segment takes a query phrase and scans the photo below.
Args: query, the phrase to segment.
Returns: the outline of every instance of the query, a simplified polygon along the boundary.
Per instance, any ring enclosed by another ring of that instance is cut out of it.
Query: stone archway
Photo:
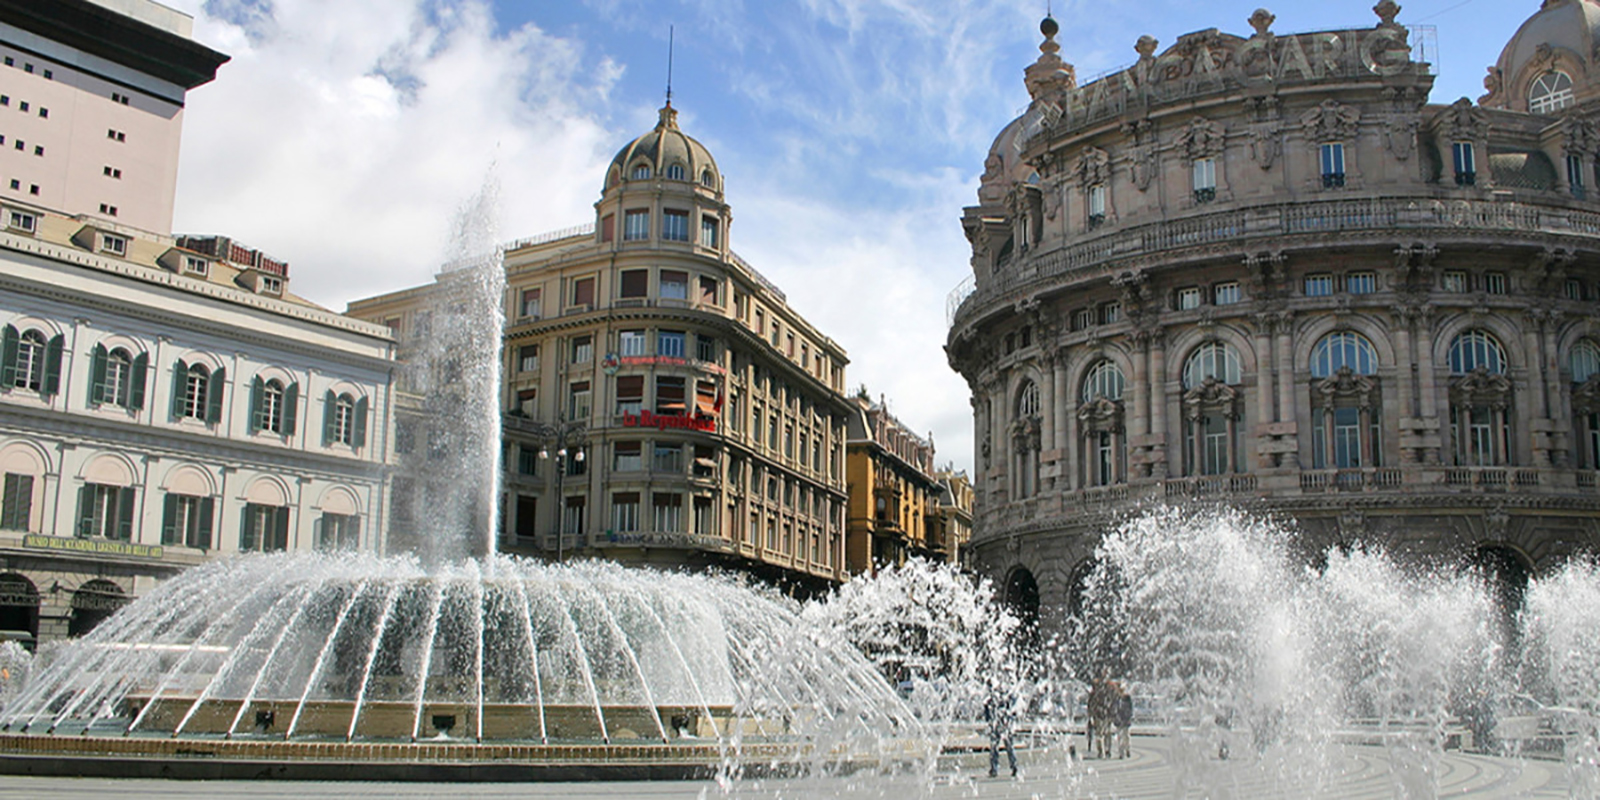
[[[11,639],[19,641],[31,651],[37,643],[40,599],[36,586],[26,577],[17,573],[0,573],[0,640]]]
[[[1041,641],[1039,621],[1040,613],[1040,594],[1037,581],[1031,571],[1022,566],[1015,566],[1007,575],[1003,595],[1003,603],[1021,622],[1016,642],[1022,650],[1031,654],[1037,651]],[[1029,658],[1026,662],[1037,663],[1037,659]]]
[[[1495,630],[1508,652],[1518,648],[1516,618],[1522,609],[1526,590],[1534,570],[1532,560],[1520,548],[1502,542],[1480,544],[1472,553],[1470,561],[1485,582],[1495,609]]]
[[[71,612],[69,620],[68,636],[74,638],[87,634],[131,600],[118,585],[108,580],[95,579],[82,584],[73,594],[71,600]]]
[[[1087,596],[1089,579],[1098,566],[1098,560],[1093,556],[1089,556],[1080,561],[1073,569],[1068,580],[1067,613],[1072,617],[1081,619],[1084,613]]]

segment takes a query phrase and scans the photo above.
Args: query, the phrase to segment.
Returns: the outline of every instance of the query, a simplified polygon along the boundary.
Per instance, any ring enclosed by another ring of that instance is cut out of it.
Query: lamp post
[[[583,421],[564,421],[554,424],[540,423],[533,425],[533,433],[542,443],[538,454],[541,461],[550,459],[552,446],[554,450],[556,468],[554,500],[554,531],[556,538],[556,561],[563,561],[564,532],[563,527],[564,495],[564,480],[569,458],[575,463],[583,463],[585,456],[581,443],[587,429]]]

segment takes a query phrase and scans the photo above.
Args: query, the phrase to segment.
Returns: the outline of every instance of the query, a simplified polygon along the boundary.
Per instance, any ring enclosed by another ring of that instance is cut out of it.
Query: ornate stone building
[[[934,468],[934,448],[931,440],[917,435],[890,412],[884,403],[873,403],[863,392],[852,399],[856,407],[847,429],[847,472],[849,503],[846,567],[851,574],[875,574],[879,567],[902,564],[911,556],[937,561],[953,561],[958,553],[941,534],[939,504],[942,486]]]
[[[988,157],[977,204],[964,212],[974,276],[953,294],[948,359],[971,385],[977,446],[975,559],[1009,588],[1056,608],[1068,606],[1102,529],[1144,501],[1217,500],[1293,518],[1307,550],[1368,540],[1423,559],[1479,560],[1513,581],[1600,544],[1600,205],[1595,194],[1600,106],[1600,6],[1589,0],[1550,0],[1511,38],[1479,102],[1429,103],[1432,67],[1416,60],[1394,2],[1383,0],[1375,27],[1291,35],[1274,33],[1272,13],[1256,11],[1244,36],[1210,30],[1184,35],[1167,49],[1142,36],[1135,65],[1079,87],[1046,19],[1040,59],[1025,71],[1031,106],[1001,131]]]
[[[731,214],[720,169],[705,147],[678,128],[675,109],[667,105],[654,129],[623,146],[606,172],[592,224],[507,245],[503,386],[505,475],[500,550],[555,560],[576,557],[668,566],[717,566],[745,570],[806,591],[831,586],[845,579],[845,448],[847,419],[857,410],[844,395],[845,350],[789,307],[784,293],[731,250]],[[348,313],[393,328],[405,344],[428,334],[435,284],[355,302]]]

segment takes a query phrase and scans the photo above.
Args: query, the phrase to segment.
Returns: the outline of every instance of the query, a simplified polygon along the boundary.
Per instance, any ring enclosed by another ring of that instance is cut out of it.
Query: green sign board
[[[147,545],[95,539],[83,539],[30,534],[25,536],[23,541],[24,547],[76,553],[113,555],[158,559],[163,557],[163,547],[155,545]]]

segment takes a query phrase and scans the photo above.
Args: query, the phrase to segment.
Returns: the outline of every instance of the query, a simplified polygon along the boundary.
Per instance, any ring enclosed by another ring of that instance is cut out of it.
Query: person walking
[[[990,744],[988,777],[997,777],[1001,746],[1006,752],[1012,777],[1018,776],[1018,763],[1014,747],[1015,713],[1013,695],[993,688],[986,699],[984,709],[984,718],[987,723]]]
[[[1117,702],[1115,716],[1116,739],[1115,748],[1117,758],[1128,758],[1131,754],[1131,724],[1133,713],[1133,702],[1130,693],[1123,687],[1119,686],[1117,690]]]

